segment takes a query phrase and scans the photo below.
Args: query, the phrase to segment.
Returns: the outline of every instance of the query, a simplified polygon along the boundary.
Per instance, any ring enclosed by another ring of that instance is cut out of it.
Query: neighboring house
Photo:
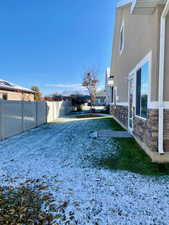
[[[113,96],[109,102],[113,117],[129,130],[148,155],[152,158],[153,161],[158,161],[160,162],[169,161],[169,76],[169,5],[169,0],[123,0],[118,3],[116,13],[116,25],[113,46],[111,70],[108,79],[106,76],[107,82],[107,86],[112,88],[112,78],[113,80]]]
[[[65,101],[69,100],[69,97],[61,96],[62,95],[58,96],[60,95],[56,96],[46,96],[43,98],[41,98],[45,101],[59,101],[57,102],[61,101]]]
[[[106,97],[105,90],[99,90],[101,91],[97,91],[96,96],[95,106],[105,106],[106,104]]]
[[[34,91],[31,90],[11,83],[7,81],[1,80],[0,81],[0,99],[6,100],[21,101],[34,101]]]
[[[105,103],[107,106],[114,101],[114,86],[113,86],[114,84],[113,77],[112,77],[110,72],[110,68],[107,68],[106,72],[105,73],[105,92],[106,98]]]

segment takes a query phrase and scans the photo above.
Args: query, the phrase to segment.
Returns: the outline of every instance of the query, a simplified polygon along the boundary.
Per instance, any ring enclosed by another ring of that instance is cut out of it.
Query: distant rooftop
[[[19,91],[31,93],[33,93],[35,92],[30,89],[25,88],[15,84],[11,83],[7,81],[3,80],[0,79],[0,90],[4,90]]]

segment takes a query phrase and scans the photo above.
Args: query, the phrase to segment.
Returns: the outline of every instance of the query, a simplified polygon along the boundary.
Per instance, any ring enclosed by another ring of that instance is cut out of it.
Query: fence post
[[[53,119],[52,123],[55,119],[55,108],[56,110],[55,106],[56,108],[55,103],[56,102],[52,102],[53,107],[52,108],[53,112],[53,116],[52,121]]]
[[[36,127],[38,127],[38,101],[35,101],[36,107],[35,106],[36,112]]]
[[[45,118],[47,124],[48,122],[48,103],[49,102],[45,101]]]
[[[22,121],[21,120],[22,124],[22,132],[24,132],[24,101],[22,99],[21,104],[21,119]]]
[[[0,140],[3,140],[3,100],[0,100]],[[5,130],[5,127],[4,128]]]

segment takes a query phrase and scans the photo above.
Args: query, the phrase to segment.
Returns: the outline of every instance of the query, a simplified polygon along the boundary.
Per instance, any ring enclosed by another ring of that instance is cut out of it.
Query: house
[[[169,44],[169,0],[123,0],[118,2],[116,12],[116,23],[113,44],[111,68],[106,74],[106,84],[110,98],[107,97],[111,112],[114,118],[124,127],[128,130],[153,161],[160,162],[169,162]]]
[[[96,97],[95,106],[105,106],[106,102],[106,97],[105,90],[103,89],[101,90],[96,92]]]
[[[114,86],[113,86],[114,84],[113,77],[112,77],[110,72],[110,68],[107,68],[106,72],[105,73],[105,93],[106,97],[105,102],[106,106],[110,106],[108,105],[113,102]]]
[[[0,99],[6,100],[21,101],[34,101],[34,91],[30,90],[31,89],[24,88],[22,87],[9,82],[8,81],[0,80]]]

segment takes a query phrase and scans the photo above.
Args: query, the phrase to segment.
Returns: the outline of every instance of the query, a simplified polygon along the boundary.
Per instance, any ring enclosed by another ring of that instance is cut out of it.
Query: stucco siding
[[[136,15],[130,14],[130,7],[125,7],[117,9],[115,34],[114,38],[111,69],[111,73],[114,77],[114,86],[117,87],[117,102],[122,104],[117,104],[112,106],[111,112],[118,121],[131,131],[134,137],[154,162],[169,162],[169,112],[168,108],[169,96],[169,44],[169,14],[166,19],[166,32],[165,36],[166,40],[165,51],[164,98],[164,137],[164,152],[168,153],[163,156],[159,155],[158,148],[159,121],[158,104],[159,69],[160,40],[161,22],[161,16],[165,5],[158,5],[152,15]],[[149,94],[148,103],[148,112],[146,120],[136,115],[136,71],[148,60],[151,64],[151,77],[149,81],[148,94]],[[129,108],[124,109],[125,103],[128,102],[128,76],[132,71],[134,68],[134,80],[133,105],[132,110],[128,112]],[[124,39],[125,41],[122,53],[120,51],[120,35],[121,27],[124,23]],[[131,119],[128,120],[129,114],[130,116],[132,111],[133,124],[131,123]]]
[[[2,90],[0,90],[0,94],[7,94],[7,99],[13,101],[22,101],[20,100],[29,101],[34,101],[34,94],[30,93],[24,93],[12,91]]]
[[[111,70],[111,74],[113,74],[115,78],[114,77],[115,86],[117,86],[117,95],[119,98],[119,102],[128,102],[128,75],[141,60],[152,50],[152,57],[151,92],[151,101],[157,101],[158,91],[157,92],[158,84],[157,80],[158,76],[158,65],[159,51],[158,47],[159,39],[159,9],[157,8],[153,15],[134,15],[130,14],[130,7],[125,7],[123,8],[117,9],[115,35],[113,44],[113,48]],[[125,41],[124,48],[121,55],[119,50],[120,42],[120,31],[122,22],[124,25],[124,37]]]

